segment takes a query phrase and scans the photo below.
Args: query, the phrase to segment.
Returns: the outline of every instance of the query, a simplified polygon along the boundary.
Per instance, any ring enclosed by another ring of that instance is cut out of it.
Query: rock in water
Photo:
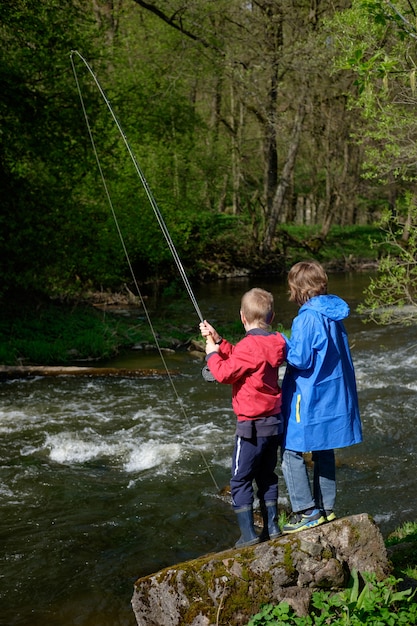
[[[316,589],[339,590],[346,586],[352,571],[375,573],[380,581],[390,574],[390,568],[382,535],[371,517],[367,513],[344,518],[310,529],[246,548],[232,549],[220,553],[207,555],[163,570],[140,579],[135,584],[132,605],[138,626],[213,626],[220,623],[224,624],[243,625],[260,610],[262,604],[287,601],[299,615],[307,614],[311,593]]]

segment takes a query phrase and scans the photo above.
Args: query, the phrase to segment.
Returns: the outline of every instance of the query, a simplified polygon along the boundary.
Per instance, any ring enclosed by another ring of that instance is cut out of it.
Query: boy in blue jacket
[[[285,426],[282,462],[282,468],[294,515],[282,529],[284,533],[293,533],[335,519],[334,507],[336,495],[335,458],[334,449],[353,445],[362,442],[362,433],[355,376],[346,332],[343,321],[349,314],[349,308],[346,302],[337,296],[327,294],[328,277],[321,265],[314,261],[296,263],[291,269],[288,276],[290,299],[300,306],[299,312],[292,325],[291,339],[287,341],[287,367],[282,386],[283,400],[282,410]],[[311,452],[314,463],[312,493],[304,456],[304,452]]]

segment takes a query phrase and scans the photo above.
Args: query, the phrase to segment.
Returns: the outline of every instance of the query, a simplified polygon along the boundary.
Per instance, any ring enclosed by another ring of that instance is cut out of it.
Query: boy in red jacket
[[[277,522],[278,478],[275,472],[278,448],[282,437],[283,427],[281,416],[281,390],[278,383],[279,367],[285,360],[285,339],[281,334],[268,330],[274,316],[274,303],[272,294],[262,289],[254,288],[244,294],[241,301],[240,317],[246,332],[245,337],[235,346],[220,337],[217,331],[206,321],[200,324],[201,335],[206,339],[206,359],[209,370],[218,382],[232,385],[232,405],[237,418],[235,446],[233,456],[231,486],[232,504],[238,520],[241,535],[235,547],[253,545],[260,541],[281,535]],[[253,480],[255,480],[265,528],[259,538],[255,531],[253,520]]]

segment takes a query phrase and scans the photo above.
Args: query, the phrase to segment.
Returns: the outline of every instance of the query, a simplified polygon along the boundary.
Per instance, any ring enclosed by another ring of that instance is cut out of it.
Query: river
[[[130,603],[135,579],[170,565],[231,547],[239,534],[232,510],[217,490],[228,484],[234,431],[229,387],[205,382],[201,375],[202,361],[184,351],[165,356],[168,367],[179,372],[171,381],[165,376],[139,379],[62,377],[7,381],[0,384],[0,626],[136,626]],[[417,327],[381,327],[365,323],[355,311],[370,275],[354,274],[330,275],[330,291],[346,298],[352,309],[347,325],[356,370],[365,442],[353,448],[337,451],[338,492],[336,513],[340,516],[365,512],[372,515],[385,535],[406,521],[416,521],[417,474],[414,467],[417,444]],[[271,290],[276,297],[276,321],[289,328],[297,308],[287,300],[286,286],[280,279],[224,280],[199,287],[195,292],[201,311],[216,327],[238,315],[241,293],[255,285]],[[164,369],[158,353],[133,351],[103,365]],[[285,487],[280,474],[280,506],[288,507]],[[190,302],[187,324],[198,326],[198,319]]]

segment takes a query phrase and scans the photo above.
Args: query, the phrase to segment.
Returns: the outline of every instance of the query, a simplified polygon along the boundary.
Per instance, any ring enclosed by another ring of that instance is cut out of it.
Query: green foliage
[[[402,577],[404,573],[417,581],[417,570],[408,565],[416,563],[417,531],[417,523],[409,522],[400,527],[387,538],[386,543],[388,548],[404,546],[404,550],[391,553],[395,574],[382,581],[377,581],[375,575],[369,573],[361,576],[357,571],[353,571],[347,588],[337,594],[324,591],[315,592],[312,596],[309,616],[298,617],[290,606],[284,602],[277,605],[268,604],[262,607],[261,611],[249,621],[248,626],[321,626],[333,624],[339,626],[407,626],[417,623],[417,614],[416,591],[407,588]]]
[[[406,522],[387,537],[386,544],[390,552],[390,560],[394,569],[394,573],[398,576],[404,575],[412,579],[417,580],[417,523],[411,522]]]
[[[405,522],[402,526],[398,528],[390,534],[385,542],[388,547],[393,545],[397,545],[400,543],[405,541],[408,542],[412,541],[417,545],[417,522]]]
[[[336,67],[354,77],[357,90],[349,93],[350,106],[360,113],[365,124],[354,136],[364,153],[363,172],[365,177],[396,189],[400,195],[409,187],[408,183],[416,177],[415,159],[417,130],[414,113],[415,97],[415,64],[414,59],[415,35],[415,17],[410,22],[410,5],[400,7],[380,0],[369,2],[354,0],[351,8],[335,16],[330,27],[334,30],[337,50]],[[386,191],[381,187],[381,196]]]
[[[123,246],[139,282],[176,277],[177,269],[118,129],[87,68],[76,54],[72,55],[94,141],[118,222],[114,223],[86,126],[70,61],[70,51],[78,50],[91,65],[119,120],[159,206],[180,257],[190,275],[213,277],[238,266],[262,268],[265,261],[256,252],[269,213],[264,192],[268,185],[271,198],[280,173],[266,164],[267,147],[276,149],[279,166],[285,162],[292,131],[297,77],[308,80],[308,111],[333,111],[336,99],[344,110],[339,84],[330,87],[325,77],[334,47],[324,40],[318,11],[313,30],[307,5],[294,8],[293,20],[281,23],[279,3],[257,4],[250,8],[239,2],[192,2],[176,11],[174,1],[172,19],[168,24],[138,3],[79,2],[75,0],[19,0],[0,4],[0,192],[1,294],[16,288],[61,297],[74,297],[91,287],[116,289],[132,279]],[[294,200],[288,200],[284,211],[296,213],[297,195],[311,204],[314,223],[324,219],[321,206],[332,211],[333,196],[344,196],[348,178],[334,195],[332,189],[344,169],[357,171],[349,156],[342,165],[345,140],[337,127],[343,116],[332,128],[324,120],[306,121],[298,162],[292,175]],[[393,76],[393,58],[379,55],[374,43],[384,25],[360,19],[361,52],[352,44],[346,63],[351,71],[361,66],[365,76]],[[391,171],[398,170],[407,150],[389,138],[385,140],[386,156],[397,156]],[[401,124],[403,134],[407,124],[387,116],[378,128],[380,134]],[[342,224],[357,218],[350,217],[331,216]],[[329,247],[321,245],[320,254],[327,261]],[[370,196],[366,193],[357,214],[361,213]],[[277,47],[293,42],[284,53],[277,52]],[[411,157],[407,173],[410,182],[413,175]],[[332,147],[322,160],[325,144]],[[316,133],[323,123],[329,131]],[[335,179],[325,177],[330,168]],[[310,151],[317,138],[317,152]],[[334,45],[340,49],[338,32]],[[337,146],[332,138],[341,135]],[[323,12],[335,12],[330,5]]]
[[[47,303],[43,302],[34,306],[27,303],[20,303],[18,307],[11,306],[3,308],[0,321],[0,362],[7,365],[22,363],[46,365],[55,364],[63,364],[73,361],[89,359],[100,359],[113,356],[123,347],[130,347],[136,341],[149,339],[150,333],[145,324],[139,324],[137,320],[127,320],[119,316],[106,315],[89,306],[81,305],[74,307],[51,302]]]
[[[13,364],[20,362],[38,364],[60,364],[76,359],[102,359],[138,342],[149,344],[154,341],[146,320],[101,314],[93,307],[79,305],[79,299],[72,297],[50,300],[19,289],[3,298],[0,316],[0,363]],[[245,227],[237,216],[230,216],[226,214],[211,222],[209,216],[199,220],[207,230],[202,233],[196,230],[189,238],[189,246],[184,255],[188,262],[189,277],[217,276],[233,264],[233,246],[227,246],[226,240],[229,236],[233,244],[242,248],[241,241],[246,238]],[[200,339],[195,328],[180,321],[188,319],[191,305],[180,277],[170,257],[166,262],[169,269],[159,282],[151,282],[143,287],[143,291],[151,294],[156,301],[157,318],[153,320],[163,344],[169,346],[171,337],[186,342],[191,336]],[[339,260],[344,241],[350,238],[354,241],[354,249],[363,259],[376,254],[367,247],[370,230],[365,227],[344,230],[336,228],[330,239],[332,246],[327,254],[337,254]],[[240,340],[243,332],[240,320],[224,321],[218,330],[234,343]],[[293,238],[308,239],[312,232],[310,228],[292,229]],[[292,258],[299,258],[301,246],[297,243],[288,252],[288,264]],[[216,249],[216,241],[209,236],[215,232],[222,237],[224,248]],[[207,249],[207,258],[200,260],[193,259],[193,250],[203,251]],[[136,275],[146,281],[146,272],[143,265],[134,267]],[[236,252],[236,258],[245,252],[250,254],[250,246]],[[274,325],[274,329],[289,334],[289,330]],[[67,294],[75,293],[70,283],[67,288]],[[379,231],[375,228],[371,233],[376,237]],[[170,272],[175,272],[175,278],[170,278]],[[50,286],[53,277],[49,276]]]
[[[413,196],[409,195],[398,205],[397,212],[386,210],[381,219],[380,226],[385,235],[383,246],[385,252],[380,261],[376,277],[371,279],[369,286],[366,290],[363,304],[358,307],[359,312],[367,315],[368,319],[383,324],[392,323],[409,324],[415,321],[417,314],[417,207]],[[381,245],[374,242],[376,247]]]
[[[342,592],[335,594],[323,591],[313,593],[311,604],[311,613],[304,617],[298,617],[292,608],[285,602],[275,606],[271,605],[265,605],[260,612],[249,620],[248,626],[314,626],[323,626],[329,624],[337,626],[388,626],[407,625],[416,623],[417,617],[417,603],[413,602],[413,592],[409,589],[397,592],[396,585],[402,581],[391,577],[383,581],[377,581],[374,574],[364,573],[362,578],[354,571],[348,588]]]
[[[13,287],[71,296],[90,286],[114,288],[130,279],[117,228],[110,213],[85,123],[70,63],[70,50],[77,50],[88,61],[104,89],[136,155],[184,263],[193,270],[210,275],[227,266],[247,262],[262,227],[263,200],[258,201],[265,169],[259,130],[269,117],[269,104],[261,101],[268,97],[271,68],[268,47],[251,45],[259,37],[269,41],[270,16],[261,5],[251,10],[237,2],[217,2],[215,13],[210,2],[194,2],[181,10],[181,21],[195,37],[188,37],[134,3],[106,3],[48,0],[20,0],[0,3],[0,128],[0,241],[2,245],[2,293]],[[118,131],[88,71],[77,55],[73,56],[91,128],[129,258],[141,281],[176,274],[170,254]],[[296,17],[304,25],[303,8]]]
[[[366,1],[354,0],[352,7],[335,17],[332,24],[337,33],[338,69],[348,70],[356,78],[357,96],[350,95],[350,105],[361,113],[366,125],[355,138],[364,152],[363,174],[366,179],[375,180],[389,190],[392,208],[384,210],[380,223],[384,238],[384,244],[373,242],[380,249],[381,259],[377,276],[366,291],[364,304],[359,310],[378,323],[410,323],[415,321],[417,312],[417,215],[414,189],[417,178],[417,128],[415,112],[416,96],[416,78],[415,50],[417,34],[414,9],[411,3],[405,2],[392,3],[381,0]]]
[[[76,209],[73,193],[76,183],[85,174],[82,163],[84,127],[81,136],[77,102],[69,62],[69,50],[73,47],[81,46],[93,54],[95,38],[98,34],[88,12],[70,0],[51,0],[40,4],[32,0],[1,3],[0,12],[0,81],[2,85],[0,97],[0,202],[2,207],[0,223],[2,291],[15,287],[47,290],[49,277],[56,281],[62,270],[64,283],[68,276],[75,280],[74,270],[84,240],[92,247],[93,227],[86,228],[82,212]]]
[[[282,238],[282,250],[285,257],[287,267],[296,262],[313,257],[322,262],[337,265],[342,269],[349,266],[350,260],[371,259],[376,257],[375,247],[377,243],[382,243],[384,238],[379,225],[362,226],[358,225],[340,226],[336,225],[332,226],[325,240],[320,239],[320,227],[313,227],[293,225],[286,225],[281,227],[278,236]]]

